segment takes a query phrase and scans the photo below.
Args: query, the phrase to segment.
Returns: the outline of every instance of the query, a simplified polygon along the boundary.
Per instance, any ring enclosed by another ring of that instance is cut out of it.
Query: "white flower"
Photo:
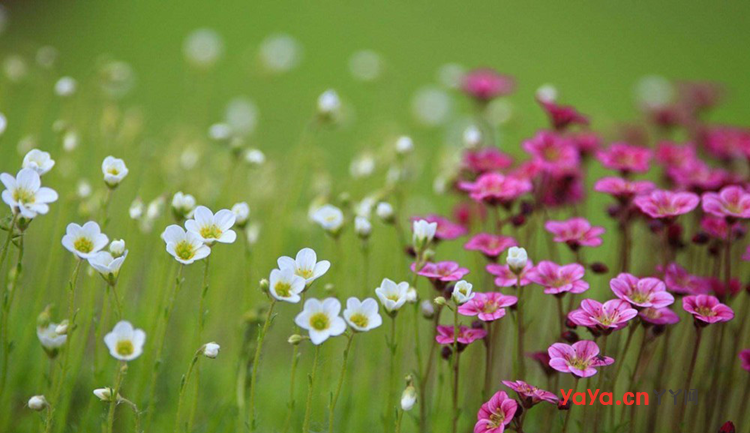
[[[280,257],[277,261],[280,270],[290,269],[295,274],[303,278],[308,286],[313,283],[316,279],[324,275],[330,269],[330,262],[326,260],[317,261],[317,256],[314,250],[310,248],[302,248],[297,254],[295,259],[285,256]]]
[[[214,359],[218,356],[220,349],[220,345],[214,342],[208,342],[204,347],[203,351],[203,355],[209,358]]]
[[[166,244],[166,250],[171,255],[179,262],[187,265],[206,257],[211,253],[211,249],[203,243],[203,240],[197,235],[191,232],[187,232],[181,227],[177,225],[169,225],[161,235]]]
[[[69,321],[66,319],[59,324],[55,327],[55,333],[59,335],[67,335],[69,328]]]
[[[253,245],[257,243],[260,233],[261,227],[259,223],[254,222],[247,226],[245,230],[244,229],[245,234],[248,244]]]
[[[106,387],[108,388],[103,388],[95,389],[93,392],[94,395],[102,401],[107,402],[111,402],[115,399],[113,399],[114,392],[112,388]]]
[[[41,187],[41,182],[39,174],[34,170],[30,168],[25,168],[20,170],[15,178],[11,175],[7,173],[0,174],[0,180],[6,188],[2,193],[2,198],[4,202],[10,206],[11,210],[15,213],[19,213],[25,218],[31,219],[35,217],[39,214],[46,214],[49,210],[48,204],[54,202],[58,199],[58,194],[50,188],[45,187]]]
[[[112,331],[104,337],[104,341],[113,357],[122,361],[130,361],[139,357],[142,353],[146,337],[145,331],[138,329],[134,329],[131,323],[127,321],[120,321],[115,326]]]
[[[53,323],[49,323],[46,327],[37,327],[37,336],[43,348],[47,351],[54,351],[64,345],[67,340],[67,335],[61,335],[56,332],[57,324]]]
[[[194,211],[193,218],[185,222],[185,228],[190,232],[194,233],[204,242],[208,245],[218,242],[223,243],[233,243],[236,239],[236,233],[231,229],[235,222],[235,214],[229,210],[223,209],[214,214],[211,210],[204,206],[199,206]]]
[[[341,101],[336,91],[330,88],[320,95],[317,101],[318,114],[322,117],[330,119],[335,118],[338,114],[341,108]]]
[[[104,278],[111,282],[113,282],[118,277],[120,269],[127,255],[127,250],[122,256],[115,258],[110,252],[100,251],[92,257],[88,257],[88,261],[91,267],[101,274]]]
[[[244,157],[245,161],[252,166],[258,166],[262,165],[265,161],[265,156],[263,152],[258,149],[249,149],[245,151]]]
[[[413,140],[408,136],[402,136],[397,139],[396,144],[396,152],[401,155],[404,155],[412,152],[414,147]]]
[[[41,151],[37,149],[31,149],[25,156],[23,160],[22,167],[32,169],[38,173],[41,176],[45,174],[51,170],[55,164],[55,161],[51,159],[50,154],[47,152]]]
[[[363,301],[351,296],[347,301],[346,308],[343,312],[343,317],[350,327],[359,332],[365,332],[378,327],[382,324],[382,319],[378,312],[379,308],[377,302],[372,298],[367,298]]]
[[[375,197],[370,196],[365,197],[354,206],[354,212],[356,216],[360,216],[368,218],[371,216],[372,210],[376,203]]]
[[[210,126],[208,131],[208,135],[210,139],[217,141],[227,141],[233,137],[233,131],[231,126],[225,123],[217,123]]]
[[[482,141],[482,133],[477,127],[472,125],[465,130],[463,134],[463,140],[465,147],[470,148],[475,148],[481,145]]]
[[[323,229],[332,234],[337,234],[342,227],[344,219],[343,212],[338,208],[330,204],[326,204],[316,210],[312,216],[312,220],[322,227]]]
[[[409,283],[405,282],[397,283],[387,278],[383,278],[381,284],[375,291],[383,306],[388,313],[393,313],[400,309],[407,300],[407,296],[409,288]]]
[[[73,78],[68,76],[64,76],[59,79],[55,84],[55,92],[58,96],[62,97],[66,97],[70,96],[74,94],[77,88],[77,81]]]
[[[80,179],[77,185],[77,191],[76,191],[79,198],[83,199],[87,198],[91,195],[92,191],[92,189],[91,185],[87,180],[83,179]]]
[[[136,198],[131,204],[129,208],[129,214],[131,218],[137,220],[141,218],[143,214],[144,210],[144,206],[143,202],[140,198]]]
[[[81,226],[71,222],[66,229],[66,233],[62,239],[62,245],[69,251],[73,253],[78,257],[82,259],[87,259],[92,257],[107,245],[109,241],[108,237],[102,233],[99,226],[96,222],[90,221]]]
[[[192,213],[196,206],[196,201],[194,197],[189,194],[185,194],[180,191],[174,194],[171,203],[172,208],[176,215],[181,218],[190,217]]]
[[[475,295],[472,291],[473,285],[464,280],[459,280],[454,286],[452,293],[452,297],[454,301],[458,304],[463,304],[473,299]]]
[[[550,84],[544,84],[538,88],[535,94],[536,98],[541,101],[550,103],[556,101],[558,94],[558,90],[554,85]],[[667,83],[670,85],[672,83]]]
[[[30,398],[28,402],[28,407],[35,411],[41,411],[46,408],[48,404],[45,397],[42,395],[37,395]]]
[[[350,175],[354,178],[364,178],[370,176],[374,172],[375,168],[375,160],[373,156],[367,153],[365,153],[352,160],[350,167]]]
[[[112,189],[121,183],[123,179],[127,176],[128,170],[123,160],[111,156],[107,156],[102,163],[102,171],[105,183]]]
[[[430,223],[425,220],[417,220],[413,222],[413,241],[415,246],[418,250],[422,249],[433,240],[437,229],[437,222]]]
[[[511,271],[517,274],[523,270],[527,263],[528,258],[526,250],[524,248],[516,247],[511,247],[508,251],[506,262],[508,265]]]
[[[221,57],[224,51],[224,44],[222,38],[216,31],[206,28],[202,28],[193,31],[185,39],[183,43],[183,53],[187,61],[193,65],[200,68],[208,68],[214,65]]]
[[[64,135],[62,140],[63,144],[63,149],[67,152],[71,152],[77,148],[79,144],[80,138],[76,131],[67,131]]]
[[[158,196],[149,203],[146,209],[146,219],[153,221],[161,215],[165,202],[164,196]]]
[[[401,406],[402,410],[406,411],[410,411],[413,407],[417,399],[417,395],[415,387],[412,385],[408,385],[405,389],[402,394],[401,401]]]
[[[110,243],[109,250],[113,257],[117,258],[127,254],[126,246],[124,240],[120,239],[121,240],[114,240]]]
[[[406,302],[411,303],[416,303],[418,299],[418,295],[417,290],[413,287],[409,287],[406,297]]]
[[[376,214],[379,218],[385,222],[392,222],[394,217],[394,211],[393,206],[386,202],[379,202],[376,208]]]
[[[249,205],[245,202],[240,202],[235,204],[234,204],[231,210],[235,215],[235,222],[239,227],[243,227],[247,222],[250,212]]]
[[[4,133],[7,127],[7,118],[1,112],[0,114],[0,136]]]
[[[282,268],[281,270],[277,269],[272,270],[269,279],[269,293],[277,300],[292,303],[298,303],[301,299],[299,294],[303,292],[305,288],[305,278],[295,274],[293,268]]]
[[[370,236],[372,228],[372,226],[368,218],[361,216],[357,216],[355,219],[355,232],[362,238],[366,238]]]
[[[334,298],[328,298],[323,301],[316,299],[310,299],[305,302],[303,311],[296,316],[295,323],[301,328],[308,330],[311,341],[314,345],[318,345],[322,343],[330,337],[339,335],[345,332],[346,328],[346,323],[339,315],[341,308],[340,302]]]

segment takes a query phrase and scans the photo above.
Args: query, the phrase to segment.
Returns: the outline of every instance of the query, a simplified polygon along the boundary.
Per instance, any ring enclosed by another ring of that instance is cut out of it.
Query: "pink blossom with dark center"
[[[639,313],[639,317],[646,322],[653,325],[669,325],[678,323],[680,320],[679,316],[670,309],[665,307],[666,308],[648,308],[642,309]]]
[[[477,415],[478,420],[474,427],[473,433],[503,433],[507,425],[512,421],[517,409],[517,402],[509,397],[504,391],[499,391],[487,402],[482,405]]]
[[[557,207],[567,205],[572,205],[581,201],[585,195],[584,184],[580,170],[579,172],[572,172],[565,174],[549,174],[543,178],[545,182],[540,186],[541,200],[542,204],[551,207]]]
[[[432,214],[424,217],[412,217],[411,221],[425,220],[429,223],[437,223],[437,227],[435,237],[439,240],[452,240],[464,235],[468,232],[465,227],[439,215]]]
[[[473,299],[461,305],[458,310],[460,314],[467,316],[476,316],[481,320],[487,322],[493,321],[502,318],[506,313],[505,308],[517,303],[517,298],[514,296],[510,296],[497,292],[491,292],[485,293],[481,292],[477,292]]]
[[[730,232],[730,225],[725,218],[707,215],[701,219],[701,228],[705,233],[714,238],[723,240],[727,240]],[[731,225],[731,231],[733,239],[740,237],[746,232],[740,221]]]
[[[656,189],[656,185],[649,181],[631,181],[617,177],[605,177],[597,181],[594,186],[595,191],[611,195],[616,198],[623,201],[629,201],[632,197],[649,193]]]
[[[606,230],[602,227],[592,227],[590,223],[584,218],[577,217],[564,221],[548,221],[545,225],[545,229],[554,235],[554,241],[568,244],[573,248],[580,246],[585,246],[596,247],[602,244],[601,236]]]
[[[457,342],[464,345],[468,345],[477,340],[484,338],[487,334],[487,330],[472,328],[464,326],[460,326],[458,335]],[[454,341],[454,328],[452,325],[448,326],[440,325],[437,329],[436,341],[440,344],[445,345],[453,345]]]
[[[495,259],[507,249],[512,246],[519,246],[515,239],[511,237],[486,233],[479,233],[470,239],[464,246],[465,250],[475,251],[479,251],[487,257],[491,259]]]
[[[634,200],[634,204],[645,214],[653,218],[673,218],[687,213],[695,209],[698,205],[700,200],[697,194],[686,192],[674,192],[663,190],[656,190],[647,195],[638,196]]]
[[[602,164],[606,168],[619,171],[625,173],[644,173],[648,171],[652,153],[650,149],[625,143],[613,143],[605,150],[601,150],[597,152],[596,157]]]
[[[741,351],[740,350],[739,357],[741,361],[741,366],[744,370],[749,371],[750,371],[750,349],[745,349]]]
[[[681,189],[700,192],[702,191],[715,190],[727,182],[730,176],[727,171],[710,167],[703,161],[697,159],[686,162],[683,166],[677,167],[669,167],[667,171],[668,176],[677,187]]]
[[[575,343],[571,346],[563,343],[555,343],[548,348],[548,352],[550,357],[550,366],[556,370],[565,373],[570,373],[583,378],[592,376],[597,373],[596,367],[606,366],[614,363],[614,358],[599,355],[599,347],[594,341],[586,340],[582,340]]]
[[[531,282],[535,283],[544,287],[545,294],[563,294],[567,292],[576,293],[582,293],[589,289],[589,284],[582,280],[585,273],[585,269],[582,265],[575,263],[562,266],[550,261],[542,261],[536,267],[529,271],[528,278]]]
[[[523,149],[531,155],[533,161],[538,164],[540,169],[545,172],[558,175],[577,171],[579,167],[580,157],[577,149],[571,140],[548,131],[539,131],[537,135],[523,143]]]
[[[510,94],[515,90],[515,80],[510,76],[500,74],[493,70],[488,68],[482,68],[471,71],[464,76],[462,86],[464,92],[479,101],[483,102],[487,102],[498,97]]]
[[[621,273],[617,277],[610,280],[610,286],[615,295],[619,298],[628,302],[637,307],[644,308],[660,308],[670,306],[674,301],[674,297],[666,291],[665,283],[658,279],[650,277],[644,278],[640,278],[628,273]]]
[[[629,303],[620,299],[614,299],[601,303],[592,299],[586,299],[581,302],[581,308],[573,311],[567,317],[577,325],[591,328],[604,329],[620,329],[626,326],[627,322],[634,318],[638,314],[637,310],[633,309]]]
[[[534,267],[533,262],[529,259],[526,265],[518,276],[511,271],[508,265],[504,265],[493,263],[486,266],[488,272],[496,277],[494,281],[495,285],[499,287],[514,287],[519,281],[519,277],[520,275],[520,286],[522,287],[531,283],[531,281],[528,277],[529,273]]]
[[[493,205],[506,204],[510,203],[518,198],[532,189],[532,185],[530,181],[516,178],[512,176],[507,176],[494,172],[480,175],[478,179],[474,182],[470,182],[464,181],[459,183],[459,188],[465,191],[469,192],[469,196],[474,200]]]
[[[665,167],[671,168],[674,167],[678,168],[683,167],[696,160],[697,156],[694,145],[692,143],[680,144],[669,142],[660,142],[657,146],[655,153],[655,157],[656,161]]]
[[[584,115],[577,111],[574,107],[570,106],[559,105],[551,100],[536,99],[537,100],[547,115],[554,129],[560,131],[564,130],[569,126],[578,124],[579,125],[589,125],[589,119]]]
[[[558,398],[554,393],[540,389],[525,382],[520,380],[515,381],[502,381],[503,384],[517,393],[521,400],[530,403],[528,406],[532,406],[543,401],[550,402],[548,403],[557,404]]]
[[[484,147],[484,148],[468,150],[464,152],[463,159],[463,166],[470,171],[480,174],[488,172],[499,171],[510,167],[513,163],[513,158],[494,147]]]
[[[449,261],[441,261],[443,262],[431,263],[427,263],[418,271],[418,275],[423,276],[431,280],[436,280],[444,282],[458,281],[459,280],[469,273],[469,270],[460,266],[457,262]],[[416,271],[416,265],[412,262],[411,269],[412,271]]]
[[[602,141],[600,137],[596,134],[591,132],[585,131],[587,132],[581,132],[570,136],[574,145],[582,156],[587,156],[592,154],[598,150],[601,146]]]
[[[702,195],[702,207],[705,212],[713,215],[719,217],[734,219],[743,219],[750,218],[750,193],[738,186],[733,185],[722,188],[719,193],[707,192]]]
[[[676,263],[670,263],[666,268],[664,275],[664,281],[667,289],[674,293],[682,295],[694,295],[704,293],[708,291],[705,280],[698,276],[690,274],[685,268]]]
[[[734,318],[734,313],[732,309],[726,305],[719,302],[716,297],[709,295],[696,295],[683,298],[683,309],[693,315],[694,319],[709,324],[729,321]]]

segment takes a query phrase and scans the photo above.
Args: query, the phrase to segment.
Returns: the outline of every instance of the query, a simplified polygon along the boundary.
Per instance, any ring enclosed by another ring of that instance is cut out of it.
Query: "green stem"
[[[206,256],[205,261],[202,288],[199,306],[199,327],[195,344],[201,344],[203,332],[205,328],[205,321],[207,313],[205,309],[206,298],[209,287],[209,262],[210,256]],[[201,371],[199,366],[195,373],[195,397],[192,405],[188,422],[188,432],[192,432],[196,413],[197,412],[198,400],[200,385]]]
[[[257,380],[257,376],[262,349],[264,339],[273,319],[273,311],[276,303],[275,299],[272,299],[267,314],[264,324],[259,334],[253,361],[250,385],[250,396],[249,411],[251,419],[250,420],[250,425],[251,431],[256,431],[255,403],[255,391]]]
[[[121,300],[117,291],[117,280],[115,280],[111,285],[113,297],[114,297],[118,315],[118,320],[122,320],[123,314],[122,304]]]
[[[339,398],[344,380],[346,375],[347,367],[347,362],[352,343],[354,337],[354,333],[348,335],[348,340],[344,351],[343,358],[342,367],[335,392],[332,397],[329,408],[329,424],[328,433],[333,433],[334,418],[335,412],[335,407]]]
[[[457,433],[458,429],[458,420],[459,416],[458,403],[459,373],[459,361],[460,359],[458,349],[459,320],[458,315],[458,305],[455,305],[453,309],[454,315],[454,327],[453,350],[453,387],[452,406],[452,429],[453,433]]]
[[[204,349],[204,346],[201,346],[195,353],[191,361],[188,369],[186,374],[182,379],[180,386],[176,416],[175,424],[174,428],[174,432],[177,433],[179,430],[182,408],[183,404],[185,391],[194,367],[198,361]]]
[[[396,390],[395,388],[396,376],[396,356],[397,346],[395,341],[396,339],[396,315],[391,315],[391,327],[390,338],[388,341],[388,346],[390,353],[390,377],[389,377],[387,402],[384,415],[385,425],[385,430],[388,431],[393,424],[392,412],[395,406],[394,398]]]
[[[118,396],[123,378],[123,371],[127,368],[125,363],[123,361],[118,367],[115,382],[115,387],[113,388],[112,399],[110,404],[108,416],[107,421],[107,433],[113,433],[115,411],[116,407],[119,402]]]
[[[308,379],[308,391],[305,414],[303,428],[303,433],[310,433],[310,424],[312,403],[314,384],[317,367],[319,358],[320,346],[316,344],[315,349],[314,359],[312,369]]]
[[[290,429],[296,403],[294,394],[295,388],[296,373],[299,359],[299,344],[295,344],[293,348],[292,361],[290,376],[289,398],[287,415],[284,424],[283,433],[287,433]],[[300,331],[300,327],[295,325],[293,334],[298,334]],[[301,302],[303,305],[306,298],[306,292],[303,292]],[[309,286],[308,288],[305,290],[309,290]]]
[[[696,329],[696,336],[695,343],[687,375],[685,387],[683,391],[686,393],[690,392],[690,388],[700,346],[702,334],[702,328],[698,327]],[[684,412],[685,404],[678,404],[676,416],[673,419],[673,426],[672,431],[677,432],[682,431],[682,425],[684,418]]]
[[[400,412],[399,410],[398,416],[396,422],[395,429],[395,433],[400,433],[401,429],[402,420],[404,413],[404,412],[402,409]]]
[[[24,251],[24,236],[20,236],[17,259],[15,267],[15,272],[10,282],[6,287],[6,291],[2,301],[2,320],[0,326],[0,331],[2,334],[2,349],[3,353],[2,360],[2,373],[0,373],[0,397],[5,388],[9,363],[9,359],[11,347],[9,341],[9,316],[17,288],[17,283],[21,276]],[[4,257],[0,262],[0,267],[4,261]],[[13,229],[12,226],[9,233],[12,233]],[[7,246],[4,252],[7,252]]]
[[[519,275],[516,282],[517,296],[516,313],[517,311],[517,352],[518,378],[525,381],[525,372],[524,339],[524,326],[522,302],[522,292],[520,284],[521,277]]]
[[[566,433],[568,428],[569,423],[571,416],[572,408],[573,406],[571,402],[569,402],[569,407],[565,416],[565,418],[563,426],[562,433]],[[571,398],[577,391],[579,380],[576,376],[574,383],[574,388],[572,393],[571,394]]]

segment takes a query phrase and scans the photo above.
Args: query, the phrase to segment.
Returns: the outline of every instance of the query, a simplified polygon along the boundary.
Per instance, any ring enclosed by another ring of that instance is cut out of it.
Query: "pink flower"
[[[463,162],[464,167],[471,171],[479,174],[502,170],[509,167],[513,164],[513,158],[494,147],[486,147],[478,149],[464,151]]]
[[[739,356],[741,363],[742,368],[747,371],[750,371],[750,349],[745,349],[741,351],[740,350]]]
[[[580,154],[584,156],[591,155],[601,147],[601,138],[594,133],[590,132],[581,132],[570,136],[575,146],[578,150]]]
[[[537,135],[523,143],[523,149],[531,155],[533,161],[538,164],[540,169],[545,172],[555,174],[565,174],[577,171],[579,166],[580,156],[577,149],[571,140],[560,136],[552,132],[546,131],[540,131]]]
[[[706,291],[705,282],[703,278],[688,273],[686,269],[676,263],[670,263],[665,270],[664,279],[667,289],[672,292],[683,295],[693,295],[703,293]]]
[[[696,159],[686,162],[683,166],[677,167],[670,167],[667,171],[668,176],[676,185],[680,189],[696,191],[704,191],[717,189],[722,185],[726,183],[729,177],[729,173],[723,170],[711,168],[701,160]]]
[[[728,321],[734,319],[734,313],[731,308],[719,302],[716,297],[708,295],[699,295],[695,296],[688,296],[683,299],[683,309],[693,315],[694,319],[709,324]]]
[[[472,70],[464,76],[462,85],[463,91],[477,100],[483,102],[487,102],[497,97],[507,95],[513,92],[515,88],[515,82],[513,78],[506,75],[502,75],[491,69],[486,68]]]
[[[601,162],[604,167],[626,173],[646,173],[649,169],[649,165],[652,154],[651,150],[643,147],[630,145],[625,143],[613,143],[608,149],[597,152],[597,159]]]
[[[564,221],[548,221],[545,225],[545,229],[554,235],[554,241],[567,243],[571,248],[575,249],[581,246],[586,246],[595,247],[601,245],[602,241],[600,237],[606,230],[602,227],[592,227],[590,223],[584,218],[577,217]]]
[[[474,182],[470,182],[464,181],[459,183],[459,188],[470,193],[468,194],[473,200],[493,205],[504,204],[510,203],[522,195],[532,190],[532,185],[530,181],[521,179],[492,172],[483,174]]]
[[[669,142],[662,142],[657,145],[657,148],[655,154],[655,159],[662,165],[666,167],[684,167],[693,161],[697,158],[695,149],[692,143],[680,144]]]
[[[545,375],[549,377],[556,374],[556,370],[550,367],[549,362],[551,358],[550,357],[547,351],[539,351],[537,352],[527,353],[526,356],[532,359],[538,363],[542,369]]]
[[[722,218],[714,216],[704,216],[701,220],[701,229],[713,238],[724,240],[728,239],[729,233],[729,225],[725,218]],[[744,233],[744,228],[739,221],[732,225],[731,233],[732,232],[733,239]]]
[[[674,301],[674,297],[666,291],[666,287],[663,281],[656,278],[649,277],[640,279],[628,273],[621,273],[617,277],[610,280],[610,286],[615,295],[619,298],[628,302],[637,307],[645,308],[649,307],[656,308],[661,308],[671,305]]]
[[[465,250],[475,251],[479,251],[489,258],[494,259],[498,257],[503,252],[508,248],[512,246],[518,246],[518,243],[511,237],[486,233],[479,233],[470,239],[464,246]]]
[[[503,384],[517,393],[521,400],[527,402],[529,407],[541,402],[542,401],[546,401],[553,404],[557,404],[558,398],[554,393],[540,389],[525,382],[520,380],[516,381],[502,381]]]
[[[519,277],[510,270],[508,265],[502,265],[494,263],[486,265],[486,270],[491,274],[496,276],[494,282],[497,287],[512,287],[516,286],[518,278]],[[533,262],[529,259],[520,274],[520,286],[525,286],[531,283],[528,277],[529,272],[534,268]]]
[[[656,189],[656,185],[649,181],[630,181],[617,177],[605,177],[597,181],[594,186],[595,191],[608,194],[622,201],[629,201],[632,197],[649,193]]]
[[[512,420],[517,408],[517,402],[509,397],[504,391],[499,391],[487,402],[482,405],[477,415],[478,420],[474,427],[474,433],[503,433],[506,427]]]
[[[690,212],[698,206],[700,200],[697,194],[686,192],[674,192],[663,190],[656,190],[647,195],[643,195],[635,198],[634,203],[641,211],[652,218],[672,218]]]
[[[628,302],[619,299],[615,299],[607,301],[603,304],[593,299],[586,299],[581,302],[581,308],[572,312],[568,315],[569,319],[577,325],[591,328],[606,329],[619,329],[625,326],[627,322],[633,318],[638,314],[637,310],[633,309]]]
[[[411,217],[412,221],[425,220],[429,223],[437,223],[437,227],[435,237],[439,240],[452,240],[465,235],[467,231],[466,228],[461,225],[457,224],[446,218],[439,215],[432,214],[424,217]]]
[[[702,207],[704,211],[715,216],[719,217],[737,219],[743,219],[750,218],[750,194],[738,186],[726,186],[719,193],[707,192],[702,195]]]
[[[731,126],[715,126],[703,131],[703,145],[708,152],[715,157],[722,160],[729,160],[740,157],[743,149],[747,149],[750,144],[750,129]]]
[[[501,318],[505,315],[505,311],[504,307],[507,307],[516,304],[517,300],[516,296],[508,296],[498,292],[488,292],[490,293],[477,292],[472,300],[459,306],[459,313],[466,316],[476,316],[481,320],[487,322],[496,320]]]
[[[549,294],[564,294],[565,292],[578,293],[582,293],[589,289],[589,284],[582,280],[585,270],[583,266],[577,263],[561,266],[550,261],[542,261],[533,269],[529,272],[528,279],[532,282],[545,287],[544,293]]]
[[[431,263],[427,263],[419,270],[418,275],[423,276],[429,279],[445,282],[458,281],[470,272],[468,269],[460,267],[458,263],[451,261],[441,261],[443,262]],[[414,263],[411,266],[412,271],[415,271],[416,267]]]
[[[563,343],[555,343],[548,348],[548,352],[550,357],[550,366],[556,370],[565,373],[571,373],[580,377],[590,377],[597,373],[596,367],[606,366],[615,363],[613,358],[599,355],[599,348],[594,341],[586,340],[582,340],[575,343],[571,346]]]
[[[565,130],[568,126],[576,124],[583,125],[588,125],[589,121],[587,117],[580,113],[573,106],[565,106],[556,104],[555,101],[538,99],[537,100],[547,115],[554,129],[560,131]]]
[[[477,329],[464,326],[460,326],[457,342],[463,345],[468,345],[477,340],[483,338],[487,335],[487,331],[483,329]],[[445,345],[453,345],[454,341],[454,328],[452,325],[448,326],[439,325],[437,329],[436,341],[440,344]]]
[[[729,290],[727,290],[727,286],[725,280],[714,277],[706,277],[704,280],[709,292],[712,293],[720,299],[724,299],[728,296],[734,297],[742,291],[742,285],[738,279],[732,278],[729,283]],[[705,292],[703,293],[695,293],[698,294],[706,294]]]
[[[678,323],[680,320],[679,316],[670,309],[665,307],[666,308],[648,308],[642,309],[639,313],[640,318],[644,321],[653,325],[669,325]]]
[[[580,201],[584,196],[584,188],[582,176],[580,172],[571,172],[566,174],[549,174],[544,179],[545,181],[540,188],[541,198],[541,203],[547,206],[555,207],[574,204]]]

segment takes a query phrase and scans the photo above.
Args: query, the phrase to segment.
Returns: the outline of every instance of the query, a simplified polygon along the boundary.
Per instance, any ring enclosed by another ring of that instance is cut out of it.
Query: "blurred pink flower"
[[[698,276],[690,274],[685,268],[676,263],[670,263],[666,268],[664,275],[664,281],[667,289],[672,292],[683,295],[694,295],[708,292],[704,279]]]
[[[639,313],[640,318],[644,321],[653,325],[667,325],[679,323],[680,319],[678,315],[668,308],[664,307],[665,308],[648,308],[642,309]]]
[[[556,370],[565,373],[571,373],[580,377],[590,377],[597,373],[596,367],[606,366],[614,363],[614,358],[599,355],[599,348],[594,341],[586,340],[575,342],[572,346],[562,343],[555,343],[548,348],[548,352],[550,357],[550,366]]]
[[[666,291],[665,283],[656,278],[649,277],[640,279],[629,273],[621,273],[617,277],[610,280],[610,286],[615,295],[619,298],[628,302],[637,307],[645,308],[649,307],[656,308],[661,308],[671,305],[674,301],[674,297]]]
[[[587,131],[577,133],[570,136],[574,145],[582,156],[587,156],[592,154],[598,150],[601,146],[601,138],[597,134]]]
[[[497,292],[491,292],[485,293],[481,292],[477,292],[472,300],[463,304],[459,308],[459,313],[466,316],[476,316],[481,320],[487,322],[496,320],[502,318],[505,314],[504,308],[516,304],[517,300],[516,296],[510,296]]]
[[[449,219],[439,215],[431,214],[424,217],[412,217],[411,221],[425,220],[429,223],[437,223],[437,227],[435,235],[435,238],[439,240],[452,240],[465,235],[467,232],[466,228],[459,224],[453,222]]]
[[[657,146],[655,153],[655,159],[662,165],[669,168],[676,167],[674,168],[684,167],[688,164],[697,159],[695,148],[692,143],[681,144],[670,142],[660,142]]]
[[[580,125],[588,125],[589,121],[587,117],[576,110],[574,107],[570,106],[558,105],[555,101],[549,100],[537,99],[537,100],[547,115],[554,129],[560,131],[565,130],[568,126],[577,124]]]
[[[722,188],[719,193],[707,192],[702,195],[702,207],[704,211],[715,216],[719,217],[737,219],[743,219],[750,218],[750,193],[737,186],[733,185]]]
[[[653,218],[672,218],[690,212],[698,206],[700,200],[697,194],[686,192],[674,192],[663,190],[656,190],[647,195],[642,195],[635,198],[633,203],[644,213]]]
[[[565,174],[549,174],[543,179],[545,181],[539,189],[541,194],[541,203],[550,207],[557,207],[567,205],[572,205],[581,201],[585,194],[583,179],[580,172],[572,172]]]
[[[723,160],[729,160],[739,157],[743,154],[743,150],[750,148],[750,129],[740,127],[719,125],[708,128],[703,131],[703,144],[708,153],[717,158]]]
[[[729,225],[725,218],[708,215],[701,218],[701,229],[707,234],[714,238],[724,240],[728,239],[729,233]],[[737,238],[745,234],[745,229],[741,224],[741,222],[737,222],[731,225],[733,239]]]
[[[494,147],[483,147],[485,148],[473,149],[465,151],[463,157],[463,166],[470,171],[480,174],[490,172],[499,171],[509,167],[513,164],[513,158]]]
[[[725,280],[714,277],[703,278],[710,293],[712,293],[720,299],[725,299],[726,296],[734,297],[742,291],[742,284],[738,279],[732,278],[729,283],[729,289],[727,292],[727,286]],[[705,292],[703,293],[695,293],[698,294],[706,294]]]
[[[479,339],[484,338],[487,334],[487,330],[472,328],[464,326],[460,326],[457,340],[459,344],[467,345]],[[454,342],[454,328],[451,324],[446,326],[440,325],[437,329],[436,341],[440,344],[445,345],[452,345]]]
[[[669,167],[667,171],[668,176],[677,187],[684,190],[699,191],[715,190],[728,181],[729,173],[721,169],[716,169],[709,166],[704,162],[695,158],[694,160],[686,161],[684,165],[677,167]]]
[[[489,258],[494,259],[496,258],[508,248],[512,246],[518,246],[518,244],[514,238],[507,236],[497,235],[486,233],[479,233],[470,239],[464,246],[465,250],[475,251],[479,251]]]
[[[649,164],[652,157],[652,151],[648,148],[632,145],[625,143],[613,143],[607,149],[598,151],[596,157],[602,164],[606,168],[619,171],[625,173],[646,173],[649,169]]]
[[[503,433],[507,425],[512,421],[517,409],[517,402],[509,397],[504,391],[500,391],[492,396],[490,400],[482,405],[477,415],[478,420],[474,427],[473,433]]]
[[[625,201],[630,200],[632,197],[649,193],[656,189],[656,185],[649,181],[631,181],[617,177],[605,177],[597,181],[594,186],[594,191],[605,193],[611,195],[620,200]]]
[[[474,69],[463,77],[462,87],[465,93],[479,101],[483,102],[487,102],[497,97],[504,96],[512,93],[515,89],[515,80],[509,76],[500,74],[493,70],[488,68]]]
[[[576,263],[561,266],[550,261],[542,261],[536,267],[529,271],[528,278],[531,282],[535,283],[544,287],[545,294],[563,294],[567,292],[576,293],[582,293],[589,289],[589,284],[582,280],[586,269],[581,265]]]
[[[444,282],[457,281],[459,280],[469,273],[469,270],[461,267],[457,262],[449,261],[444,261],[435,263],[427,262],[417,273],[420,275],[432,280],[436,280]],[[412,272],[416,270],[416,265],[412,263],[411,268]]]
[[[510,270],[508,264],[504,265],[493,263],[486,266],[488,272],[496,277],[494,281],[495,285],[499,287],[514,287],[517,283],[518,277]],[[534,267],[533,262],[529,259],[520,274],[520,286],[525,286],[531,283],[528,277],[529,273]]]
[[[749,371],[750,371],[750,349],[745,349],[739,352],[739,357],[741,361],[741,366],[744,370]]]
[[[580,246],[586,246],[595,247],[601,245],[602,241],[600,237],[605,231],[604,227],[592,227],[590,223],[584,218],[577,217],[564,221],[548,221],[545,225],[545,229],[554,235],[554,241],[567,243],[571,248],[575,249]]]
[[[521,400],[530,403],[526,406],[529,407],[543,401],[546,401],[553,404],[557,404],[558,398],[554,393],[540,389],[525,382],[520,380],[515,381],[502,381],[503,384],[517,393]]]
[[[586,299],[581,302],[581,308],[573,311],[567,317],[577,325],[591,328],[606,329],[619,329],[623,327],[638,314],[637,310],[633,309],[628,302],[620,299],[615,299],[607,301],[603,304],[593,299]]]
[[[514,177],[492,172],[483,174],[474,182],[463,181],[459,183],[459,188],[465,191],[469,192],[469,196],[474,200],[493,205],[506,204],[510,203],[522,195],[532,190],[532,185],[530,181],[519,179]]]
[[[695,296],[688,296],[683,299],[683,309],[692,315],[697,320],[710,324],[729,321],[734,318],[734,313],[731,308],[719,302],[716,297],[709,295],[699,295]]]
[[[564,174],[577,171],[579,167],[580,156],[577,149],[571,140],[560,136],[552,132],[546,131],[539,131],[537,135],[523,143],[523,148],[527,153],[531,155],[533,161],[538,164],[540,169],[546,173],[557,174]]]

